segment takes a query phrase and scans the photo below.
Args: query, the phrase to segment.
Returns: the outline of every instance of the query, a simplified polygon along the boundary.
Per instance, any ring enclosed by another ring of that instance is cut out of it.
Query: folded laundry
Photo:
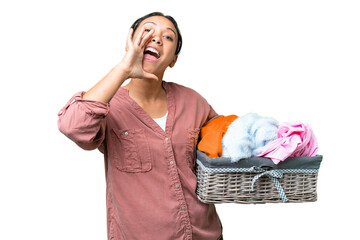
[[[277,164],[282,161],[289,157],[295,157],[306,156],[310,157],[315,156],[318,150],[318,146],[316,138],[311,128],[308,124],[297,122],[288,122],[290,123],[285,123],[279,126],[278,131],[278,138],[266,145],[261,153],[257,154],[257,156],[261,156],[271,158],[274,163]]]
[[[222,157],[227,157],[231,159],[231,162],[236,162],[241,159],[248,158],[252,156],[256,155],[262,152],[263,148],[270,142],[277,138],[278,126],[278,122],[272,118],[262,117],[254,113],[250,113],[242,117],[235,119],[230,125],[222,140],[222,144],[223,152]]]

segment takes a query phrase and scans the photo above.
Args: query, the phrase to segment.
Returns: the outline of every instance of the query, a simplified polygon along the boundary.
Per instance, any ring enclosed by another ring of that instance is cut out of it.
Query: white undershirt
[[[165,131],[166,126],[166,122],[168,113],[166,113],[165,116],[164,116],[160,118],[152,119]]]

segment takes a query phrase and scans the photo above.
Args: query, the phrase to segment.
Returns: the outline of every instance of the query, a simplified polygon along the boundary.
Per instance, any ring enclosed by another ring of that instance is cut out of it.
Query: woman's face
[[[174,55],[177,47],[178,36],[175,28],[171,21],[164,17],[160,16],[154,16],[143,20],[135,31],[133,39],[135,39],[139,35],[143,25],[145,29],[144,35],[153,28],[154,32],[153,35],[149,42],[145,47],[144,51],[143,64],[143,69],[148,72],[153,73],[157,75],[161,74],[162,75],[168,66],[173,67],[178,57]]]

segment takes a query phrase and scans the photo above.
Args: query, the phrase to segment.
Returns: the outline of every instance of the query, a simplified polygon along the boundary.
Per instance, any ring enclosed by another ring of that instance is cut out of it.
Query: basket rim
[[[284,161],[277,164],[273,163],[271,159],[263,157],[253,157],[240,160],[236,162],[232,162],[229,158],[222,157],[218,158],[212,158],[208,156],[203,152],[199,150],[197,150],[196,162],[200,161],[205,167],[210,168],[224,168],[228,169],[233,168],[237,169],[256,167],[269,167],[273,169],[319,169],[322,161],[323,157],[322,155],[318,155],[311,157],[296,157],[288,158]]]
[[[196,161],[197,165],[201,168],[202,171],[209,173],[236,173],[234,172],[260,173],[266,171],[266,172],[271,171],[279,173],[298,173],[313,174],[318,173],[318,169],[270,169],[268,170],[257,166],[253,166],[248,168],[244,168],[224,167],[220,167],[214,168],[208,167],[203,164],[203,162],[198,159]]]

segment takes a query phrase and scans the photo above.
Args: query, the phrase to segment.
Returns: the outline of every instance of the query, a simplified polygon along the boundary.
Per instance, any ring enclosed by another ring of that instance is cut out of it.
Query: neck
[[[159,81],[149,80],[143,79],[133,78],[124,88],[128,90],[129,94],[132,98],[141,100],[142,101],[154,101],[167,95],[166,94],[166,93],[162,86],[162,82],[160,79]]]

